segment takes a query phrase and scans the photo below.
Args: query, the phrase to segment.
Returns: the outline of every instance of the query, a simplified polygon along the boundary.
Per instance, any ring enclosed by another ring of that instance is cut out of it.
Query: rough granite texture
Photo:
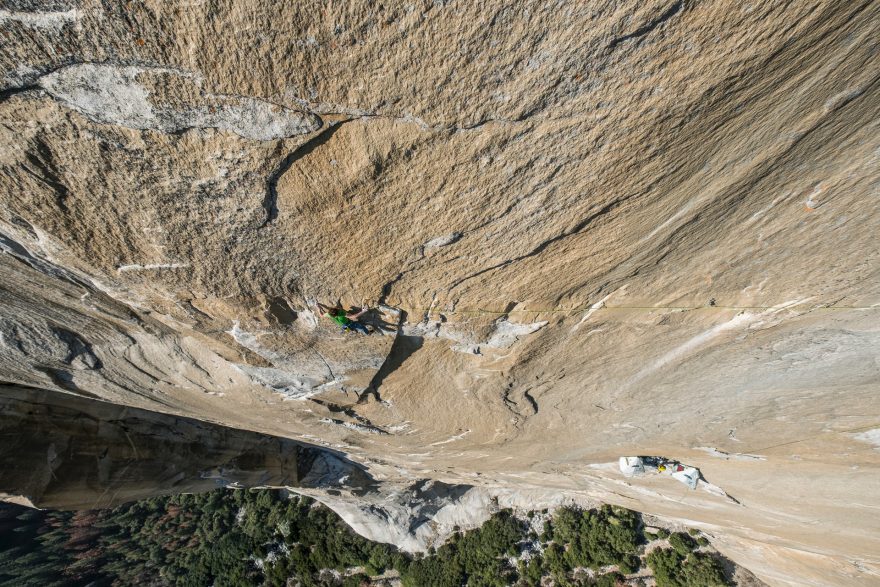
[[[0,381],[208,421],[333,448],[364,464],[392,497],[422,479],[520,494],[544,502],[604,500],[697,526],[714,535],[721,550],[771,585],[872,585],[880,581],[880,353],[880,3],[873,1],[732,2],[721,0],[474,3],[470,2],[352,3],[21,1],[0,6]],[[662,455],[700,467],[706,479],[735,499],[687,489],[663,479],[624,479],[614,467],[617,456]],[[368,318],[387,332],[356,336],[314,316],[314,300],[357,308],[364,299],[401,309],[376,311]],[[324,497],[356,525],[358,490]],[[401,543],[425,545],[428,538],[387,532]]]

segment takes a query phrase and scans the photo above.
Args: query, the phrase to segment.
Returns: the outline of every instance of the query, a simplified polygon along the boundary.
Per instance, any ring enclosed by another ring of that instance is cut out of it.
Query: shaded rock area
[[[772,585],[872,585],[880,578],[880,535],[874,514],[880,493],[880,360],[880,106],[876,0],[679,1],[513,2],[498,7],[465,2],[365,3],[111,2],[61,0],[45,3],[13,1],[0,10],[0,380],[280,437],[343,453],[365,467],[390,496],[427,479],[454,487],[616,503],[710,531],[724,553]],[[623,455],[660,455],[696,467],[731,499],[646,477],[630,482],[615,466]],[[315,314],[316,301],[349,309],[372,306],[373,335],[348,333]],[[334,507],[360,511],[367,497],[341,492]]]
[[[365,489],[372,481],[363,470],[340,454],[282,438],[221,426],[206,422],[79,398],[69,394],[2,384],[0,388],[0,465],[0,494],[6,499],[44,508],[67,509],[93,509],[108,508],[125,502],[163,494],[206,491],[223,486],[349,487]]]

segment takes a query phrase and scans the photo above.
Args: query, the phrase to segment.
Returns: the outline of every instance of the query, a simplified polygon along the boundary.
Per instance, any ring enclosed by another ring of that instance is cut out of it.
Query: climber
[[[366,334],[371,334],[367,326],[356,320],[370,309],[363,304],[359,312],[346,312],[341,308],[337,307],[331,308],[320,303],[316,303],[321,317],[326,316],[341,326],[343,330],[348,330],[357,331]]]

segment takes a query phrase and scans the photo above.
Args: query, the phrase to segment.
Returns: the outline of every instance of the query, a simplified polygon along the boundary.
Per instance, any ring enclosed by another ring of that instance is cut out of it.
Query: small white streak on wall
[[[572,327],[572,332],[576,331],[579,327],[589,319],[595,312],[603,307],[607,299],[611,296],[613,292],[607,295],[599,301],[593,304],[584,315],[578,324]]]
[[[438,446],[446,444],[462,439],[472,431],[468,430],[460,434],[453,436],[446,440],[432,443],[428,446]]]
[[[519,338],[533,333],[546,326],[549,322],[545,321],[530,323],[519,323],[511,322],[504,318],[496,322],[495,329],[489,340],[486,341],[485,346],[500,349],[506,349],[513,345]]]
[[[652,364],[644,368],[629,381],[630,385],[637,382],[656,371],[663,368],[708,345],[725,333],[739,329],[753,326],[760,326],[765,324],[764,318],[770,317],[784,310],[788,310],[809,300],[811,298],[805,298],[788,301],[774,306],[758,314],[743,312],[737,315],[728,321],[714,326],[695,336],[662,356]]]
[[[611,292],[590,307],[584,315],[578,324],[572,327],[571,332],[574,332],[592,316],[595,312],[604,307],[606,302],[611,296],[620,291],[624,291],[627,287],[626,284],[616,290]],[[600,330],[594,330],[587,334],[589,334]]]
[[[877,428],[870,430],[857,434],[853,436],[856,440],[868,443],[873,444],[876,450],[880,450],[880,428]]]
[[[154,270],[173,269],[189,267],[189,263],[169,263],[167,264],[149,264],[143,265],[137,264],[123,265],[117,268],[117,273],[146,270]]]
[[[338,422],[328,418],[322,418],[319,422],[326,424],[342,426],[343,427],[358,432],[372,434],[379,434],[379,430],[365,426],[350,422]]]
[[[75,8],[65,12],[56,11],[54,12],[20,12],[16,11],[0,10],[0,24],[8,22],[17,22],[29,27],[35,28],[52,29],[60,29],[65,25],[76,21],[78,16],[78,12]]]
[[[667,353],[637,374],[630,383],[635,382],[704,346],[717,337],[726,332],[746,326],[756,319],[756,315],[744,312],[725,322],[712,327],[690,339]]]
[[[694,208],[695,202],[691,201],[686,204],[686,205],[664,222],[658,226],[650,233],[646,236],[639,240],[639,244],[652,238],[661,231],[682,217]]]

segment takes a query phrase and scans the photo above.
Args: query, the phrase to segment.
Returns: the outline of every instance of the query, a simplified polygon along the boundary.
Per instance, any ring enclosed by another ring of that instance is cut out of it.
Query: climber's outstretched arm
[[[368,311],[370,309],[365,305],[357,312],[350,312],[346,313],[346,317],[350,319],[354,320],[358,318]]]

